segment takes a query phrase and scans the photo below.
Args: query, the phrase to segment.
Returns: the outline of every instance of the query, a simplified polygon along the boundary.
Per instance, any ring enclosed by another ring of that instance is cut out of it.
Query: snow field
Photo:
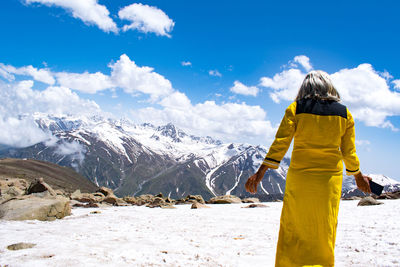
[[[176,206],[178,209],[152,209],[145,207],[114,207],[99,209],[73,209],[73,215],[53,222],[27,221],[14,222],[0,220],[0,265],[21,266],[186,266],[274,266],[276,245],[279,227],[279,220],[282,203],[265,203],[268,208],[248,209],[241,209],[248,204],[226,205],[210,205],[210,209],[191,210],[189,205]],[[357,207],[357,201],[342,201],[340,207],[336,249],[336,266],[400,266],[400,216],[398,212],[400,208],[400,200],[385,200],[383,205],[377,206]],[[10,251],[5,247],[16,242],[29,242],[38,244],[33,248],[15,251]],[[101,214],[90,214],[95,210],[100,210]]]

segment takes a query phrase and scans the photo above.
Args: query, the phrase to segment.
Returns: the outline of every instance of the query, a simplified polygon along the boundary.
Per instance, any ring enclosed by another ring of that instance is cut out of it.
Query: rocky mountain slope
[[[4,159],[0,159],[0,179],[18,178],[26,180],[27,182],[31,182],[36,178],[43,177],[48,184],[55,189],[61,189],[65,192],[71,193],[78,189],[79,189],[83,192],[94,192],[99,188],[93,183],[81,175],[77,173],[72,169],[68,167],[63,167],[49,162],[34,160],[15,159],[11,158],[6,158]]]

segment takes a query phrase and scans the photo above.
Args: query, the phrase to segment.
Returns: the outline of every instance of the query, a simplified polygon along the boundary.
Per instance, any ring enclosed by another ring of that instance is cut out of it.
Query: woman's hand
[[[358,189],[366,193],[371,193],[369,182],[369,181],[373,179],[369,177],[365,175],[364,175],[360,172],[355,175],[354,175]]]
[[[268,169],[268,167],[264,165],[261,165],[259,169],[255,174],[248,178],[247,183],[246,181],[245,187],[246,191],[251,193],[254,194],[257,192],[257,187],[263,178],[265,173]]]

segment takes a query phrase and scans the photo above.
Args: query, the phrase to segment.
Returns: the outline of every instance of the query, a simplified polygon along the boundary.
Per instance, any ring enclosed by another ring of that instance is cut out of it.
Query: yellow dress
[[[345,106],[337,102],[325,100],[303,99],[293,103],[287,108],[275,138],[263,163],[270,168],[277,169],[290,144],[294,137],[294,143],[290,166],[287,174],[285,192],[280,223],[280,227],[275,266],[289,267],[294,266],[334,266],[334,252],[338,210],[341,193],[343,166],[342,159],[345,163],[347,175],[353,175],[359,172],[359,161],[356,154],[355,143],[354,121],[350,113]]]

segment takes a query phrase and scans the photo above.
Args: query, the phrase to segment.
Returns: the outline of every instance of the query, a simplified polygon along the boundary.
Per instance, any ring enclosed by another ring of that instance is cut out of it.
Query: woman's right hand
[[[265,165],[261,165],[259,169],[255,174],[248,178],[247,183],[246,181],[245,187],[246,191],[251,193],[254,194],[257,192],[257,187],[259,183],[260,183],[264,176],[266,171],[268,170],[268,167]]]
[[[355,175],[354,174],[355,179],[358,189],[366,193],[371,193],[369,182],[372,178],[362,174],[361,172],[360,172]]]

